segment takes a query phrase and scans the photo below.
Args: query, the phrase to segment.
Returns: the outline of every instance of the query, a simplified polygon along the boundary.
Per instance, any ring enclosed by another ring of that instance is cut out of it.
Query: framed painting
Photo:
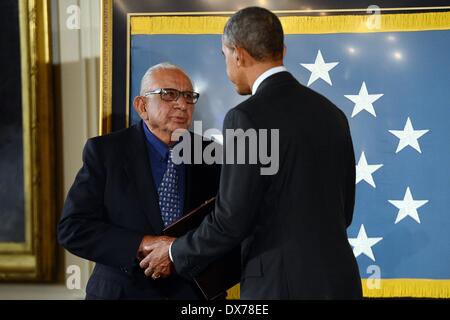
[[[332,101],[348,116],[357,160],[362,165],[373,162],[379,173],[357,180],[357,197],[353,222],[348,231],[348,239],[359,265],[365,297],[450,297],[450,237],[441,230],[450,228],[449,181],[436,179],[443,174],[450,177],[450,168],[437,165],[439,159],[450,163],[450,152],[438,146],[449,144],[450,129],[444,123],[450,116],[446,103],[450,98],[446,85],[450,82],[450,70],[446,55],[450,47],[450,6],[443,1],[432,1],[425,7],[420,2],[380,1],[377,7],[363,1],[325,1],[319,4],[307,1],[232,1],[211,5],[199,0],[181,4],[175,1],[167,1],[162,4],[152,4],[131,0],[104,1],[103,6],[103,31],[101,125],[102,134],[126,127],[139,121],[132,108],[132,101],[139,91],[141,77],[151,65],[166,61],[179,65],[188,73],[201,97],[195,108],[194,120],[202,120],[202,130],[221,129],[225,113],[245,98],[237,95],[227,78],[221,50],[221,36],[228,17],[239,9],[251,5],[262,5],[278,14],[283,25],[287,50],[285,66],[302,84],[320,93]],[[402,152],[400,129],[412,128],[412,123],[424,132],[436,132],[440,134],[424,136],[423,150],[414,145]],[[398,199],[410,199],[411,191],[426,203],[432,203],[421,224],[414,211],[405,213]],[[363,97],[372,102],[363,106],[358,101]],[[236,287],[230,296],[238,296]],[[389,219],[389,215],[396,215],[397,219]]]
[[[47,281],[54,279],[55,255],[54,179],[53,116],[51,88],[51,70],[49,9],[47,1],[33,0],[4,0],[0,5],[2,41],[0,87],[2,99],[2,114],[0,121],[0,221],[0,281]]]

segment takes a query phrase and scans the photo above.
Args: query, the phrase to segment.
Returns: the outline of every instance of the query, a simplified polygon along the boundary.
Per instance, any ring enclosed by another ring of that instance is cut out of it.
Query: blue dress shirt
[[[141,121],[144,131],[147,144],[147,148],[149,157],[152,174],[154,181],[156,191],[157,190],[161,182],[165,172],[167,168],[167,162],[169,154],[169,147],[165,143],[160,140],[150,131],[145,123]],[[185,164],[175,165],[177,171],[178,177],[178,193],[180,201],[180,206],[182,214],[184,214],[185,183]]]

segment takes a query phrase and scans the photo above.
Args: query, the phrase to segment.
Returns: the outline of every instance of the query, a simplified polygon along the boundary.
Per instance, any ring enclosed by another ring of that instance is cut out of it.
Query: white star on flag
[[[415,220],[416,222],[420,224],[420,220],[417,209],[428,203],[428,200],[414,200],[409,187],[408,185],[403,200],[388,200],[390,203],[399,209],[395,223],[396,224],[402,220],[406,217],[409,216]]]
[[[302,66],[310,71],[311,73],[309,80],[307,85],[308,87],[318,79],[322,79],[330,85],[332,85],[332,83],[329,75],[329,71],[333,69],[340,62],[336,62],[326,63],[325,62],[319,49],[314,64],[305,64],[301,63]]]
[[[372,247],[382,240],[384,239],[382,238],[369,238],[367,237],[366,228],[365,230],[363,223],[359,229],[358,237],[354,238],[349,238],[348,241],[353,247],[353,253],[356,259],[362,252],[364,254],[374,261],[375,261],[375,258],[372,251]]]
[[[349,238],[349,242],[353,247],[353,252],[355,256],[356,257],[357,257],[361,254],[365,255],[374,261],[375,261],[375,258],[371,247],[378,243],[379,242],[384,238],[380,237],[376,237],[372,238],[367,237],[367,236],[364,225],[362,224],[359,231],[357,238]]]
[[[372,174],[383,166],[383,164],[369,165],[367,162],[364,151],[363,151],[357,165],[356,166],[356,180],[355,184],[357,184],[361,181],[364,180],[374,188],[376,188],[376,186],[372,176]]]
[[[369,94],[366,86],[365,82],[363,82],[358,95],[343,95],[348,99],[355,103],[355,105],[351,116],[352,118],[360,112],[365,110],[371,114],[376,118],[376,114],[373,105],[373,103],[383,96],[385,94]]]
[[[420,153],[421,153],[420,145],[419,144],[418,139],[428,132],[430,130],[414,130],[412,123],[408,116],[405,126],[403,130],[389,130],[389,132],[396,136],[396,137],[400,139],[396,152],[397,153],[403,149],[408,145],[412,147]]]

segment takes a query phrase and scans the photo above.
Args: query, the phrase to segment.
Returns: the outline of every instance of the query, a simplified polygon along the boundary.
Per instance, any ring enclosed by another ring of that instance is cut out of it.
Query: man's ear
[[[246,61],[246,57],[245,56],[246,50],[243,48],[239,47],[235,47],[234,53],[234,57],[236,60],[237,67],[238,66],[244,66]]]
[[[283,59],[285,57],[287,52],[287,48],[285,44],[283,47]]]
[[[245,48],[237,47],[236,46],[235,52],[237,65],[243,67],[247,67],[251,66],[254,62],[254,60],[253,58]]]
[[[148,117],[146,109],[146,103],[145,98],[141,96],[138,96],[134,98],[133,105],[135,110],[144,121],[145,121],[149,118]]]

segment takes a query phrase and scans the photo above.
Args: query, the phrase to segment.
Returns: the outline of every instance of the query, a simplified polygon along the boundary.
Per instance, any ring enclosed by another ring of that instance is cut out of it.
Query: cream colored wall
[[[90,137],[98,135],[99,68],[100,46],[100,23],[101,19],[100,6],[100,0],[52,0],[52,16],[53,50],[55,70],[55,81],[60,81],[55,86],[61,91],[55,93],[59,98],[55,107],[59,108],[56,121],[62,121],[55,126],[60,130],[60,154],[62,165],[62,174],[61,181],[62,189],[61,196],[65,197],[82,163],[81,159],[82,151],[85,141]],[[49,285],[9,284],[0,284],[0,300],[7,299],[78,299],[83,298],[86,283],[94,264],[65,252],[64,256],[65,271],[70,266],[79,266],[81,273],[81,290],[68,290],[64,284]],[[79,30],[67,28],[66,22],[70,15],[66,10],[72,5],[79,5],[81,22]]]
[[[98,135],[98,111],[100,39],[100,0],[58,0],[59,22],[59,39],[60,49],[59,58],[62,100],[62,132],[64,191],[64,198],[72,184],[76,174],[81,166],[81,155],[85,141],[90,137]],[[75,265],[80,267],[82,279],[82,288],[78,294],[84,294],[84,290],[87,280],[92,269],[92,263],[66,252],[65,259],[66,266]],[[78,5],[80,9],[80,30],[71,30],[66,27],[66,23],[68,16],[66,9],[73,4]]]

